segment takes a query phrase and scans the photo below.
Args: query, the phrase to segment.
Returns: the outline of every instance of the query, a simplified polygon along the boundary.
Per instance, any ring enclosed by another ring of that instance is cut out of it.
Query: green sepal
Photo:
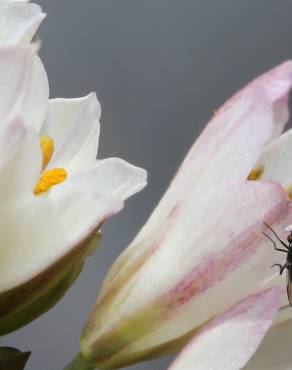
[[[77,267],[54,286],[53,286],[46,292],[38,297],[26,306],[20,307],[22,308],[11,313],[5,317],[0,318],[0,335],[5,335],[22,327],[30,322],[47,311],[55,305],[64,295],[67,291],[72,285],[78,277],[81,271],[84,264],[82,261]]]
[[[14,348],[8,347],[0,347],[0,370],[22,370],[24,369],[29,357],[30,357],[31,352],[22,352]]]
[[[101,239],[101,234],[95,232],[73,248],[69,253],[62,257],[52,265],[50,266],[40,274],[7,292],[0,292],[0,336],[5,335],[22,327],[35,319],[53,307],[64,295],[78,277],[82,269],[85,259],[93,252],[93,245],[96,249]]]

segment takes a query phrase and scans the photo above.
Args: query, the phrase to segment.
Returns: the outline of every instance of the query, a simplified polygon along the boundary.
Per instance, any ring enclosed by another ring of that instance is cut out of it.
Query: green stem
[[[64,368],[64,370],[94,370],[95,368],[87,362],[86,361],[80,354],[78,354],[73,361]]]

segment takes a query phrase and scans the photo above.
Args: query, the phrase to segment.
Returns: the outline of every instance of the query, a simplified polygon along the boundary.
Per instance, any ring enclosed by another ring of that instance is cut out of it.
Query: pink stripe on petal
[[[271,224],[281,216],[283,215],[287,208],[288,203],[284,191],[280,185],[276,183],[259,183],[245,181],[236,183],[225,189],[227,202],[221,202],[216,206],[226,209],[226,219],[218,217],[211,216],[211,208],[207,208],[210,214],[209,221],[209,228],[202,234],[198,238],[193,240],[190,249],[195,249],[196,245],[205,245],[205,251],[204,255],[194,259],[193,268],[186,272],[183,278],[169,291],[157,299],[164,306],[166,314],[171,316],[175,314],[176,309],[186,304],[197,295],[201,294],[214,285],[229,277],[233,271],[241,269],[262,245],[259,240],[262,238],[262,233],[265,228],[263,221],[269,222]],[[221,231],[218,242],[211,245],[208,241],[210,238],[210,233],[216,233],[217,228]],[[263,205],[268,200],[270,194],[269,207],[264,210],[265,213],[260,214],[261,201]],[[222,236],[225,244],[224,248],[218,249]],[[236,188],[238,188],[238,200],[232,199],[236,193]],[[246,199],[239,195],[240,191],[243,195],[246,191]],[[251,197],[257,198],[254,202],[247,199]],[[255,222],[251,224],[247,222],[247,218]],[[158,246],[161,248],[166,248],[168,244]],[[252,206],[253,215],[249,214]],[[274,199],[272,200],[272,191],[274,191]],[[217,202],[210,202],[210,206],[215,203]],[[231,223],[228,217],[233,219]],[[234,226],[236,222],[239,226]],[[184,258],[188,258],[186,254]]]
[[[279,306],[281,293],[279,288],[273,288],[248,297],[237,304],[205,325],[188,345],[182,351],[170,367],[169,370],[184,370],[205,369],[228,370],[238,370],[242,368],[257,349],[260,343],[270,326]]]

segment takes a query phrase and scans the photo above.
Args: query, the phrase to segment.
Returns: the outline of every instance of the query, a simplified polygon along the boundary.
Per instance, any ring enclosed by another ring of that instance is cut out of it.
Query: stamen
[[[54,152],[54,143],[51,137],[49,136],[42,136],[40,139],[41,151],[42,149],[43,157],[43,169],[45,169],[49,163],[51,159]]]
[[[255,181],[259,179],[262,175],[264,171],[264,166],[263,165],[256,167],[254,169],[253,168],[249,175],[247,179],[251,181]]]
[[[63,182],[67,177],[67,172],[65,169],[59,168],[55,168],[44,172],[41,176],[39,181],[34,190],[34,195],[39,195],[48,191],[53,185],[57,185]]]

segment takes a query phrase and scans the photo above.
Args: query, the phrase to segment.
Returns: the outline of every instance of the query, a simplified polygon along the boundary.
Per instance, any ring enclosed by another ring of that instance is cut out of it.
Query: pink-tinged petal
[[[263,281],[278,273],[269,268],[273,261],[265,261],[266,265],[259,267],[266,273],[261,277],[248,270],[259,249],[264,245],[268,251],[275,252],[262,234],[264,227],[262,220],[272,223],[287,209],[287,197],[283,189],[277,184],[246,181],[242,183],[235,183],[225,188],[224,195],[220,192],[210,199],[197,198],[197,201],[174,210],[163,230],[153,231],[152,239],[142,239],[139,235],[133,243],[143,252],[130,255],[121,269],[114,267],[104,286],[100,297],[83,332],[81,341],[83,354],[101,368],[117,366],[127,361],[141,359],[156,353],[158,347],[161,354],[168,352],[167,344],[173,342],[181,343],[197,328],[244,297],[261,290]],[[127,330],[132,324],[135,329],[130,336]],[[108,356],[104,357],[106,351]]]
[[[139,255],[143,253],[141,246],[136,248],[139,239],[154,239],[153,234],[159,224],[162,229],[175,208],[181,203],[196,204],[198,198],[205,198],[209,196],[208,192],[216,192],[221,187],[239,178],[246,178],[262,151],[262,146],[273,137],[275,131],[279,130],[279,125],[283,127],[284,120],[279,124],[279,119],[275,119],[275,109],[280,105],[282,109],[287,110],[286,103],[292,80],[292,62],[289,61],[264,74],[249,84],[228,101],[216,114],[207,126],[188,154],[166,193],[139,234],[137,242],[131,244],[118,260],[113,269],[113,275],[127,262],[129,258],[133,259],[135,254]],[[108,279],[109,281],[112,275],[110,272]],[[288,116],[283,114],[286,120]],[[144,243],[146,250],[148,245]]]
[[[225,188],[223,194],[219,191],[207,200],[202,196],[191,203],[183,203],[181,207],[175,208],[170,216],[162,234],[160,229],[154,230],[150,240],[145,238],[144,228],[121,257],[123,266],[114,267],[104,284],[106,289],[108,284],[115,284],[123,274],[127,275],[127,271],[131,270],[134,264],[141,262],[143,267],[146,262],[153,269],[161,263],[160,258],[166,258],[169,253],[169,261],[174,261],[181,268],[173,271],[171,262],[169,271],[160,271],[161,274],[169,274],[168,279],[163,279],[159,283],[172,287],[173,281],[177,281],[178,275],[184,276],[188,266],[202,266],[202,262],[210,261],[210,266],[216,266],[217,252],[223,251],[222,255],[224,259],[228,245],[235,249],[233,263],[240,263],[241,250],[239,246],[243,247],[242,251],[246,249],[244,244],[250,245],[247,249],[252,251],[251,242],[254,241],[256,245],[261,240],[268,242],[262,236],[261,231],[263,227],[262,221],[267,220],[272,226],[279,215],[283,214],[289,207],[285,193],[281,186],[275,183],[265,183],[244,181],[231,184]],[[218,272],[212,276],[216,280],[218,276]],[[151,257],[151,261],[147,262],[146,257]],[[220,229],[220,237],[217,236]],[[115,264],[119,265],[119,259]],[[226,271],[226,267],[221,271]]]
[[[253,90],[256,85],[262,87],[268,95],[270,100],[273,104],[274,118],[275,122],[274,129],[274,137],[277,137],[282,131],[289,118],[289,108],[288,104],[289,96],[289,92],[291,88],[292,68],[292,61],[288,60],[280,65],[264,74],[255,80],[246,87],[246,93]],[[241,94],[244,90],[238,93]]]
[[[1,103],[0,110],[0,124],[16,117],[22,117],[27,90],[28,79],[32,62],[37,50],[36,45],[31,45],[29,46],[12,48],[0,48],[0,87],[1,85],[0,98]]]
[[[287,62],[268,72],[248,85],[233,97],[215,114],[189,152],[172,182],[159,204],[143,229],[143,236],[151,235],[157,224],[162,224],[169,216],[174,208],[187,197],[187,201],[191,202],[204,193],[204,197],[235,180],[247,178],[251,170],[262,152],[263,146],[271,140],[288,119],[287,114],[280,124],[278,118],[279,114],[275,115],[275,108],[278,112],[279,104],[286,112],[288,95],[292,82],[292,62]]]
[[[97,154],[99,131],[100,126],[99,121],[101,112],[99,103],[94,92],[85,97],[74,99],[58,99],[50,100],[47,117],[41,132],[42,135],[48,135],[53,138],[55,145],[55,150],[54,155],[48,167],[67,167],[71,172],[80,169],[88,168],[95,162]]]
[[[26,4],[23,2],[2,2],[0,5],[0,45],[5,46],[27,44],[31,41],[37,29],[42,21],[45,17],[40,6],[35,4]]]
[[[249,297],[234,306],[226,312],[212,320],[202,328],[194,338],[180,354],[168,370],[186,370],[205,369],[228,370],[240,370],[247,362],[256,350],[271,324],[280,302],[280,290],[275,288]]]
[[[281,279],[274,281],[278,271],[269,268],[278,257],[269,242],[261,233],[265,230],[263,220],[275,227],[283,215],[291,215],[287,194],[280,184],[245,181],[264,148],[282,128],[287,118],[287,98],[292,82],[292,62],[288,62],[258,78],[230,99],[214,116],[188,154],[166,193],[139,234],[114,264],[106,278],[99,297],[86,325],[81,338],[81,353],[100,368],[116,368],[154,356],[167,353],[181,347],[199,327],[243,298],[265,289],[266,285],[281,284]],[[256,256],[257,268],[250,269]],[[260,260],[259,255],[268,257]]]
[[[292,170],[292,163],[291,159],[292,153],[292,130],[290,129],[265,147],[260,157],[254,167],[256,171],[259,171],[259,180],[263,181],[266,180],[270,180],[280,182],[288,191],[292,191],[291,184],[292,186],[292,180],[291,176]]]

